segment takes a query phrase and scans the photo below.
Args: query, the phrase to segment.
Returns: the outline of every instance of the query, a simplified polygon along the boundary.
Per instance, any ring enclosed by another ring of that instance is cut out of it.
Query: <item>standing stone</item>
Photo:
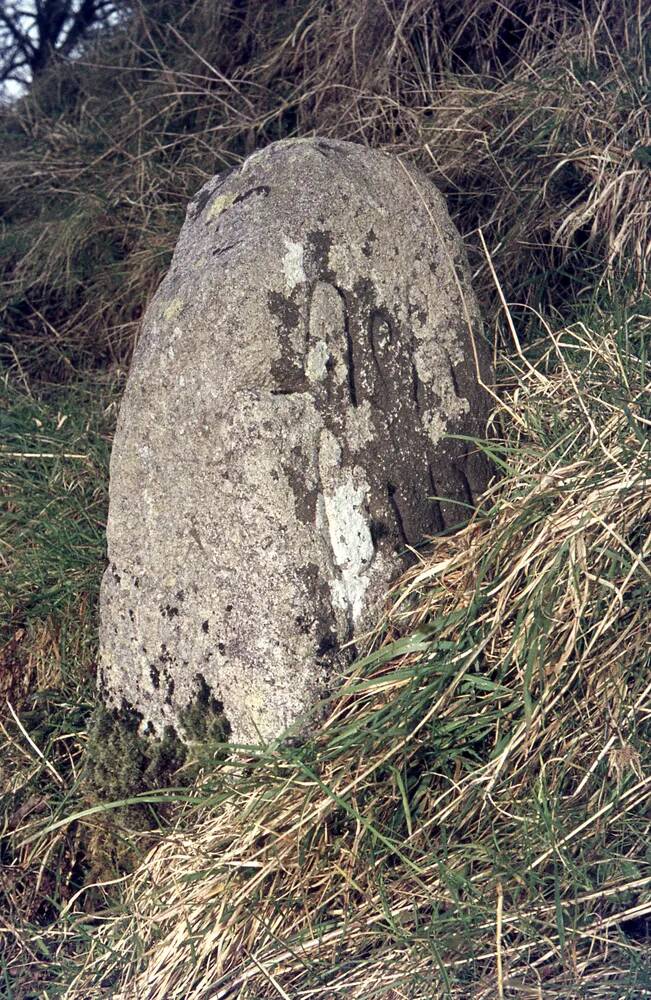
[[[101,686],[109,704],[133,706],[142,716],[143,730],[160,733],[170,723],[183,733],[183,709],[205,695],[222,708],[238,743],[277,737],[313,705],[348,659],[342,646],[373,623],[389,586],[404,565],[406,548],[463,519],[490,476],[486,462],[468,443],[445,436],[484,434],[489,400],[477,380],[491,381],[464,250],[441,196],[425,176],[391,156],[346,142],[317,139],[278,142],[249,157],[240,168],[209,180],[190,205],[169,271],[148,309],[123,400],[111,459],[108,562],[101,593]]]

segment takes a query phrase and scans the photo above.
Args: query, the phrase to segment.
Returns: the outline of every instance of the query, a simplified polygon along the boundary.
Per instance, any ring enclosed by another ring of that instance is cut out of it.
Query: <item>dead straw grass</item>
[[[7,850],[10,904],[0,923],[0,987],[15,995],[183,1000],[333,997],[368,998],[637,998],[648,993],[649,843],[648,796],[649,411],[648,316],[642,315],[650,252],[649,10],[636,0],[527,0],[516,5],[448,0],[290,0],[284,4],[197,1],[178,7],[144,0],[128,31],[56,72],[23,103],[1,113],[2,317],[9,352],[24,373],[70,378],[84,366],[113,367],[128,359],[143,308],[166,266],[187,201],[205,179],[273,139],[317,133],[360,141],[417,161],[440,186],[466,239],[487,322],[506,359],[499,421],[504,435],[489,445],[505,476],[464,531],[436,541],[398,588],[368,656],[329,706],[323,726],[311,744],[237,753],[207,772],[185,804],[175,794],[172,828],[123,885],[88,886],[78,872],[87,816],[78,819],[77,762],[84,742],[82,708],[64,693],[55,699],[56,733],[34,741],[71,780],[53,793],[39,757],[38,817],[18,816],[22,844]],[[28,887],[33,872],[48,878],[47,894]],[[56,570],[61,580],[75,580],[74,564]]]
[[[198,787],[194,803],[178,808],[176,830],[162,840],[127,883],[120,913],[100,927],[86,964],[66,995],[71,1000],[106,994],[121,1000],[205,1000],[209,998],[345,997],[640,997],[644,944],[634,933],[651,914],[651,875],[643,846],[649,842],[651,779],[642,771],[651,698],[648,628],[651,474],[649,458],[649,365],[640,351],[649,321],[633,316],[622,328],[605,321],[599,330],[580,323],[548,335],[538,361],[510,364],[504,408],[520,415],[503,440],[491,446],[507,472],[465,530],[437,541],[399,584],[372,652],[349,679],[310,746],[237,754]]]
[[[10,339],[39,352],[40,362],[56,366],[128,359],[143,308],[165,269],[188,201],[206,179],[274,139],[320,133],[383,148],[418,161],[444,192],[460,230],[469,237],[478,288],[488,314],[496,304],[494,286],[473,233],[482,227],[509,301],[547,310],[588,295],[607,276],[633,275],[638,292],[643,285],[651,247],[649,217],[651,140],[646,42],[651,24],[647,8],[636,0],[529,0],[516,6],[483,0],[460,4],[453,0],[299,0],[267,4],[195,0],[171,17],[165,4],[144,0],[125,29],[74,66],[60,68],[0,120],[6,152],[0,163],[0,206],[5,214],[2,313]]]

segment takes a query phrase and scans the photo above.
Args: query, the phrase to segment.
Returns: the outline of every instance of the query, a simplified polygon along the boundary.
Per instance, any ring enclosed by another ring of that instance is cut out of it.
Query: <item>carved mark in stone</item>
[[[371,536],[374,547],[376,550],[381,539],[389,534],[389,527],[382,521],[377,519],[373,519],[370,524],[370,528]]]
[[[436,531],[441,531],[444,527],[444,521],[439,500],[435,499],[440,495],[434,475],[431,463],[428,459],[427,466],[431,489],[434,529]]]
[[[340,287],[333,286],[338,293],[343,303],[344,331],[346,343],[346,350],[347,356],[346,360],[348,373],[347,377],[350,400],[353,407],[358,407],[357,377],[356,374],[355,347],[350,324],[350,312],[346,294]]]
[[[396,486],[391,482],[387,482],[387,495],[392,509],[394,513],[395,519],[399,532],[402,543],[406,546],[409,544],[403,521],[402,514],[396,496]]]
[[[315,148],[325,156],[329,158],[334,155],[337,159],[341,159],[350,156],[350,150],[340,143],[334,145],[326,139],[318,139],[313,143],[313,147]]]
[[[465,472],[459,459],[459,452],[457,448],[451,449],[447,447],[440,455],[439,468],[440,476],[438,487],[434,494],[443,498],[438,503],[443,527],[450,527],[466,519],[468,515],[468,511],[457,503],[445,500],[446,496],[454,497],[462,503],[474,504],[470,485]],[[460,443],[452,441],[447,445],[457,445]]]
[[[345,291],[329,282],[317,281],[312,288],[309,300],[307,351],[306,365],[308,377],[313,383],[325,382],[327,398],[332,403],[336,384],[333,376],[337,368],[336,359],[341,356],[342,343],[344,347],[344,361],[347,372],[346,379],[351,405],[357,407],[357,394],[353,337],[350,328],[350,313],[348,300]]]
[[[325,281],[335,286],[336,280],[335,274],[330,265],[329,256],[333,241],[332,235],[326,230],[315,230],[307,234],[304,245],[304,266],[309,281]]]
[[[375,436],[386,443],[382,450],[382,466],[370,471],[371,495],[371,517],[385,523],[398,544],[416,544],[426,535],[442,526],[437,509],[427,496],[428,468],[427,462],[429,441],[422,426],[418,411],[424,403],[424,388],[414,373],[412,365],[412,351],[407,347],[412,334],[409,328],[404,328],[388,310],[378,305],[376,290],[369,279],[359,279],[351,292],[343,292],[347,301],[354,365],[356,401],[360,406],[370,403]],[[395,485],[392,490],[392,503],[387,493],[386,470],[392,470]]]
[[[216,248],[212,250],[212,256],[217,257],[222,255],[231,249],[238,245],[237,241],[236,243],[231,244],[224,247]]]
[[[455,370],[455,366],[452,361],[448,352],[447,357],[451,378],[452,383],[455,394],[457,398],[461,398],[461,395],[458,382],[457,375]]]
[[[371,312],[369,324],[369,336],[373,358],[384,389],[383,397],[377,401],[382,409],[386,409],[389,401],[386,397],[391,394],[391,348],[394,344],[395,339],[393,322],[389,314],[384,309],[376,309]],[[396,374],[399,378],[401,374],[399,364],[395,364]]]
[[[213,196],[223,185],[228,178],[235,172],[236,168],[232,167],[224,171],[220,174],[218,182],[210,190],[200,191],[195,200],[189,207],[192,220],[196,220],[204,210],[208,202]]]
[[[453,455],[453,460],[450,469],[451,476],[450,477],[453,482],[456,493],[461,493],[466,503],[474,507],[474,498],[470,483],[466,473],[466,464],[468,460],[468,455],[469,449],[465,442],[451,440],[449,443],[454,450]],[[463,520],[466,515],[462,508],[458,508],[458,516],[457,520]]]
[[[473,506],[474,500],[471,488],[465,469],[465,464],[467,460],[467,448],[464,452],[463,464],[459,470],[462,478],[462,484],[465,496],[466,502]]]
[[[313,146],[314,151],[317,152],[325,158],[329,158],[331,150],[323,144],[316,141]]]
[[[272,290],[268,295],[268,304],[269,312],[278,319],[278,341],[282,355],[272,363],[272,374],[276,383],[271,392],[276,395],[285,395],[297,392],[306,392],[309,386],[304,370],[304,359],[301,352],[293,345],[291,333],[300,327],[301,318],[298,304],[290,298]]]
[[[387,436],[391,446],[390,468],[395,469],[396,483],[389,496],[399,529],[406,544],[417,544],[426,534],[444,527],[440,507],[424,494],[423,486],[431,472],[428,461],[429,441],[424,433],[419,415],[422,408],[423,388],[404,339],[410,336],[386,310],[373,308],[367,326],[373,366],[376,372],[376,388],[373,395],[376,408],[387,414]]]
[[[411,377],[412,393],[417,412],[421,414],[421,403],[420,398],[421,390],[421,386],[416,367],[414,362],[412,360],[411,367]]]
[[[348,385],[351,403],[354,407],[358,407],[358,398],[356,384],[356,376],[355,359],[354,342],[350,330],[350,325],[348,312],[346,310],[345,317],[345,330],[347,349]]]
[[[257,194],[267,197],[272,189],[267,185],[259,185],[237,196],[233,201],[233,205],[239,204]]]
[[[193,207],[193,211],[192,218],[195,219],[201,214],[214,192],[209,190],[206,190],[199,193]]]
[[[383,534],[377,531],[390,509],[392,530],[399,545],[416,545],[426,534],[440,530],[450,521],[448,506],[428,498],[425,483],[431,482],[433,495],[447,495],[449,485],[457,486],[450,493],[466,499],[467,483],[458,463],[458,448],[440,456],[442,477],[438,490],[430,463],[430,443],[422,427],[419,415],[424,407],[424,390],[405,340],[410,338],[410,330],[403,328],[389,311],[376,305],[375,291],[369,281],[362,281],[350,292],[323,278],[322,272],[328,269],[329,233],[314,233],[313,249],[319,250],[318,256],[310,255],[312,271],[320,275],[311,285],[307,319],[307,348],[305,368],[312,391],[324,392],[329,400],[326,412],[340,412],[333,404],[332,393],[344,387],[344,371],[340,366],[344,361],[349,399],[348,404],[355,407],[369,401],[372,405],[377,433],[383,436],[388,445],[385,455],[386,467],[394,470],[395,480],[388,485],[381,475],[371,490],[371,514],[376,529],[370,532],[374,550]],[[284,382],[282,388],[286,391],[293,387]],[[332,376],[340,371],[338,383]],[[338,437],[338,428],[331,428]]]

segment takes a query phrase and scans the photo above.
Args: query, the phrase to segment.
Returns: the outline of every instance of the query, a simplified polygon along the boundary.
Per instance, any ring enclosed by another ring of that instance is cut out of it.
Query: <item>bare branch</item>
[[[105,23],[115,14],[119,12],[120,6],[115,0],[34,0],[34,7],[29,9],[23,4],[7,4],[0,2],[0,84],[12,78],[18,65],[28,70],[32,78],[40,75],[55,57],[71,57],[93,25]]]
[[[25,52],[34,52],[34,47],[28,35],[20,31],[15,21],[10,18],[4,11],[0,10],[0,22],[3,23],[13,37],[17,45]]]
[[[69,55],[73,50],[80,40],[97,18],[99,10],[96,0],[83,0],[81,6],[75,15],[67,31],[66,36],[60,47],[60,52],[65,55]]]

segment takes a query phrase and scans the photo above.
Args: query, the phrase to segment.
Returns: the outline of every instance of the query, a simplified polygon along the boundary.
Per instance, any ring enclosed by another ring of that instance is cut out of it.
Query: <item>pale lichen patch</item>
[[[364,597],[369,584],[367,572],[373,560],[375,550],[366,512],[366,504],[369,488],[365,481],[359,485],[355,484],[351,470],[341,470],[340,481],[331,492],[326,492],[323,498],[329,536],[335,564],[339,571],[339,577],[332,582],[331,589],[335,606],[351,615],[354,624],[358,621],[364,609]]]
[[[356,452],[373,442],[374,434],[371,403],[365,399],[357,408],[349,408],[346,412],[346,439],[351,451]]]
[[[222,195],[218,195],[213,201],[209,209],[206,217],[206,221],[212,221],[220,215],[223,211],[234,203],[236,196],[235,194],[226,194]]]
[[[306,277],[304,266],[304,249],[303,245],[284,238],[284,243],[287,251],[282,261],[287,291],[291,292],[298,284],[305,283]]]
[[[420,342],[414,353],[414,364],[419,380],[425,385],[434,384],[438,386],[442,379],[449,379],[449,363],[441,344],[431,338]]]
[[[177,297],[173,299],[167,304],[163,311],[163,319],[168,322],[171,322],[177,318],[183,310],[185,303],[182,298]]]
[[[436,413],[432,414],[429,410],[423,414],[422,421],[423,425],[432,443],[436,445],[443,439],[447,430],[447,422],[440,413]]]
[[[453,391],[443,395],[441,410],[435,412],[427,411],[423,414],[422,423],[433,445],[438,445],[448,432],[450,426],[453,422],[469,412],[469,403],[466,398],[457,396]]]
[[[330,353],[327,345],[325,341],[321,340],[312,346],[308,354],[306,362],[306,374],[310,382],[319,382],[323,381],[327,373],[327,365],[330,358]]]

